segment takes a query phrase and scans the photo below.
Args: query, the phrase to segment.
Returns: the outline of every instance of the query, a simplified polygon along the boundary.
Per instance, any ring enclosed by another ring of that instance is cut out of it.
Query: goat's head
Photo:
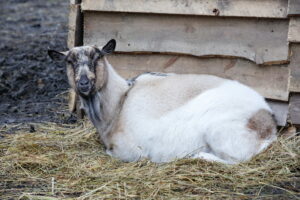
[[[67,61],[67,74],[69,81],[70,86],[77,92],[82,96],[87,96],[102,88],[106,81],[106,70],[104,66],[100,61],[102,57],[113,52],[116,46],[116,41],[112,38],[101,50],[95,46],[89,46],[75,47],[69,50],[70,51],[60,52],[53,50],[48,50],[48,54],[53,60],[60,61]]]

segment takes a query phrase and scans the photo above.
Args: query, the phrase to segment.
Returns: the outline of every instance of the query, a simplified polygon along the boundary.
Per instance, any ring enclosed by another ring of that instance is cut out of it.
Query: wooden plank
[[[276,121],[278,126],[285,126],[287,122],[289,110],[289,104],[286,102],[281,102],[277,101],[267,100],[268,103],[272,110],[273,110]]]
[[[288,16],[293,16],[300,15],[300,1],[298,0],[289,0],[288,5]]]
[[[290,99],[289,111],[290,119],[291,123],[295,125],[300,125],[300,94],[298,93],[292,93]]]
[[[70,48],[72,48],[76,46],[81,46],[83,43],[83,16],[81,12],[80,5],[76,4],[70,4],[69,16],[68,35],[68,41],[67,41],[69,49]]]
[[[214,55],[246,58],[259,64],[288,63],[288,45],[287,40],[288,24],[288,20],[275,19],[225,18],[201,17],[170,15],[156,15],[134,14],[87,12],[84,17],[84,45],[103,44],[112,38],[117,39],[118,51],[125,52],[160,52],[180,54],[186,54],[198,56],[210,56]]]
[[[82,1],[80,0],[71,0],[70,3],[69,16],[68,39],[67,43],[69,49],[75,47],[75,46],[79,46],[83,44],[83,32],[82,34],[83,28],[83,17],[79,3]],[[69,94],[69,101],[68,105],[70,113],[71,112],[76,112],[76,106],[78,103],[78,98],[75,91],[71,88],[70,87]],[[77,116],[80,118],[80,115]],[[79,112],[78,109],[77,112]]]
[[[288,0],[261,0],[257,1],[249,0],[199,0],[143,0],[104,0],[83,0],[82,6],[83,10],[88,11],[122,12],[141,13],[171,14],[192,15],[217,16],[251,17],[276,18],[286,18],[287,14]]]
[[[291,16],[289,25],[288,40],[290,42],[300,42],[300,17],[292,17]]]
[[[77,11],[78,7],[72,3],[71,2],[69,9],[69,16],[68,33],[68,40],[67,42],[68,48],[71,48],[75,46],[75,33],[76,25]]]
[[[290,45],[291,52],[290,61],[289,67],[291,71],[290,83],[289,87],[289,91],[294,92],[300,92],[300,44],[296,43],[294,43]]]
[[[128,54],[115,54],[108,57],[111,63],[123,77],[128,78],[133,77],[144,72],[154,71],[159,72],[169,72],[195,74],[211,74],[230,79],[234,79],[252,87],[267,98],[278,100],[287,101],[289,93],[288,88],[289,68],[284,65],[282,66],[265,66],[261,67],[249,61],[243,59],[223,58],[200,58],[192,56],[163,55],[161,54],[142,54],[138,55]]]

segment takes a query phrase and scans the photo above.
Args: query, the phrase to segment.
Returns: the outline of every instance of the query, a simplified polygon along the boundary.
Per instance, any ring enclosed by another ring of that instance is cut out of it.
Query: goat
[[[105,56],[115,50],[116,42],[113,38],[101,49],[95,46],[88,46],[76,47],[63,53],[49,49],[48,53],[53,60],[65,60],[67,64],[67,74],[70,86],[78,93],[82,106],[98,132],[106,148],[106,152],[112,156],[128,162],[135,161],[146,158],[154,162],[169,162],[175,159],[184,158],[198,158],[228,164],[234,164],[249,160],[270,145],[276,138],[276,125],[272,111],[262,96],[252,89],[236,81],[209,75],[149,73],[144,73],[129,81],[121,77],[110,64]]]

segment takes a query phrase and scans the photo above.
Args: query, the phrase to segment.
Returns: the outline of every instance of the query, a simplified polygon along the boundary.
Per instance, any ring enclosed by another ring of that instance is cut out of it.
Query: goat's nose
[[[80,77],[79,84],[82,86],[88,85],[89,81],[89,80],[86,75],[84,75]]]

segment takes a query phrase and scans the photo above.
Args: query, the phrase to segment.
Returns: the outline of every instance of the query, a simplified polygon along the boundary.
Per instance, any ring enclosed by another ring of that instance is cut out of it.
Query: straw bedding
[[[47,200],[60,199],[204,199],[252,199],[257,198],[262,199],[299,199],[299,164],[300,136],[280,137],[271,147],[248,162],[232,166],[215,163],[211,163],[196,159],[183,159],[163,164],[156,164],[146,160],[133,163],[124,163],[106,155],[102,144],[98,142],[95,130],[89,122],[84,122],[73,125],[61,125],[52,123],[8,125],[0,126],[0,173],[0,199],[43,199]],[[7,134],[13,130],[14,134]]]

